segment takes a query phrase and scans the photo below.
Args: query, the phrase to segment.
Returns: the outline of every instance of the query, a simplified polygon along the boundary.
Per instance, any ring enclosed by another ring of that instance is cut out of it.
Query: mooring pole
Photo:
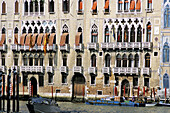
[[[16,73],[17,79],[17,112],[19,112],[19,73]]]
[[[15,82],[16,74],[16,70],[14,66],[13,73],[13,112],[15,112]]]
[[[1,110],[2,107],[2,103],[1,105],[2,101],[2,71],[0,69],[0,112],[2,109]]]
[[[10,111],[10,91],[11,77],[11,69],[7,70],[9,71],[9,73],[7,81],[7,112],[9,113]]]
[[[3,75],[3,111],[5,111],[5,75]]]

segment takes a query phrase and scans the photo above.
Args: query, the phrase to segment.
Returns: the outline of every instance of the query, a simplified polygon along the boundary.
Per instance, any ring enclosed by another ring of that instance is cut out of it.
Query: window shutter
[[[70,0],[67,0],[67,11],[70,12],[69,1]]]
[[[15,13],[18,13],[18,1],[16,1],[15,4]]]
[[[6,5],[4,1],[2,4],[2,13],[5,14],[6,12]]]

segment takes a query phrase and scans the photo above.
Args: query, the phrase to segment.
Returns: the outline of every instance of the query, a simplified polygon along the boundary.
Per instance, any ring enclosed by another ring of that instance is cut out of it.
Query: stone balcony
[[[68,67],[66,66],[61,66],[60,68],[60,72],[63,73],[68,74]]]
[[[18,45],[16,44],[11,44],[11,50],[14,51],[18,51]]]
[[[64,46],[60,46],[60,51],[64,51],[69,52],[70,50],[70,44],[65,44]]]
[[[111,73],[111,68],[109,67],[103,67],[102,69],[102,73],[105,74],[110,75]]]
[[[97,67],[89,67],[88,69],[88,73],[91,74],[97,75]]]
[[[54,69],[53,66],[47,66],[46,68],[46,72],[49,73],[54,73]]]
[[[1,72],[6,73],[7,69],[6,71],[6,66],[0,66],[0,71],[3,71]]]
[[[58,45],[54,44],[51,46],[50,47],[47,43],[47,51],[57,51],[57,46]]]
[[[151,73],[151,68],[147,67],[143,67],[145,68],[142,68],[142,74],[145,75],[150,75]]]
[[[21,72],[35,73],[44,73],[44,66],[21,66]]]
[[[7,45],[6,44],[2,44],[4,45],[0,46],[0,51],[7,51]]]
[[[116,74],[127,74],[134,75],[132,74],[136,75],[139,75],[140,71],[140,69],[136,67],[117,67],[113,68],[113,73]]]
[[[74,43],[74,47],[75,51],[81,51],[81,53],[84,49],[84,44],[79,44],[79,46],[76,46]]]
[[[142,44],[142,48],[145,49],[152,49],[153,43],[151,42],[143,42]]]
[[[98,51],[99,47],[99,43],[88,43],[88,48],[89,50],[93,50]]]
[[[75,66],[73,69],[74,74],[75,73],[78,73],[83,74],[83,67],[81,66]]]

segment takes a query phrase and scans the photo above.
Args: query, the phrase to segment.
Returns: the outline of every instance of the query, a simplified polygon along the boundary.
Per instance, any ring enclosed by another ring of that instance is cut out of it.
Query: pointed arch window
[[[78,0],[78,12],[82,12],[83,10],[83,1],[82,0]]]
[[[34,66],[38,66],[38,56],[37,53],[34,57]]]
[[[18,29],[17,26],[14,30],[14,44],[18,44]]]
[[[165,88],[169,89],[169,77],[167,73],[166,72],[163,76],[163,88]]]
[[[5,66],[5,55],[2,55],[2,59],[1,57],[2,63],[1,62],[2,66]]]
[[[50,1],[49,2],[49,13],[54,13],[54,1],[52,0]]]
[[[31,0],[30,3],[30,13],[34,12],[33,11],[33,1]]]
[[[123,5],[123,1],[122,0],[118,0],[118,11],[121,12],[122,10]]]
[[[134,67],[139,67],[139,55],[137,53],[135,56],[134,62],[135,60]]]
[[[92,11],[93,14],[97,14],[97,0],[93,0]]]
[[[0,42],[0,46],[3,46],[3,44],[6,44],[6,29],[4,28],[2,28],[2,33]]]
[[[14,55],[14,66],[18,66],[18,55]]]
[[[109,0],[105,0],[105,6],[104,7],[105,13],[109,13]]]
[[[109,35],[109,30],[108,26],[106,26],[105,31],[105,36],[104,41],[105,43],[109,43],[110,42]]]
[[[124,2],[124,10],[127,11],[129,10],[129,2],[130,1],[126,0]]]
[[[110,56],[108,53],[105,57],[105,67],[110,67],[110,59],[111,61]]]
[[[2,6],[2,13],[3,15],[6,14],[6,5],[5,1],[3,1]]]
[[[166,41],[163,47],[163,62],[166,63],[164,62],[169,62],[169,56],[170,50],[169,52],[170,49],[168,45],[168,41],[167,43]]]
[[[164,9],[164,26],[165,28],[170,27],[170,9],[169,5],[166,5]]]
[[[44,13],[44,0],[40,0],[40,14],[43,13]]]
[[[135,42],[135,29],[134,24],[131,29],[130,36],[130,42]]]
[[[117,67],[121,67],[121,57],[119,53],[116,57],[117,65]]]
[[[129,8],[131,12],[134,12],[135,10],[135,0],[131,0],[130,3],[130,8]]]
[[[132,67],[133,59],[133,55],[131,53],[128,58],[129,59],[129,63],[128,67]]]
[[[35,12],[39,12],[39,9],[38,0],[35,0]]]
[[[124,42],[128,42],[129,35],[128,26],[126,25],[124,32]]]
[[[27,62],[27,57],[26,53],[23,57],[23,65],[26,66],[27,66],[28,60]]]
[[[91,39],[91,43],[97,43],[98,41],[98,29],[96,25],[95,24],[92,26]]]
[[[122,42],[122,30],[121,26],[118,27],[117,38],[117,42]]]
[[[147,25],[146,40],[146,42],[151,42],[151,25],[150,21]]]
[[[63,57],[63,66],[67,66],[67,56],[65,54]]]
[[[49,57],[49,66],[53,66],[53,56],[51,54]]]
[[[123,62],[123,66],[121,67],[127,67],[127,56],[124,54],[122,58]]]
[[[139,27],[137,29],[137,42],[141,42],[142,40],[142,29],[140,24]]]
[[[28,14],[28,2],[26,0],[24,4],[24,9],[25,15]]]
[[[29,58],[29,66],[33,66],[33,57],[30,53]]]
[[[18,14],[19,12],[19,5],[18,0],[16,0],[15,3],[15,14]]]
[[[136,11],[139,12],[141,11],[141,0],[137,0],[136,3]]]
[[[145,56],[145,67],[150,67],[150,54],[148,52]]]
[[[91,57],[91,67],[96,67],[96,55],[94,53]]]
[[[152,0],[147,0],[147,7],[148,9],[152,9]]]
[[[65,13],[69,13],[69,8],[70,0],[63,0],[63,12]]]
[[[81,55],[78,55],[77,58],[77,66],[82,66],[82,59]]]
[[[43,66],[44,58],[44,56],[42,55],[40,55],[40,66]]]

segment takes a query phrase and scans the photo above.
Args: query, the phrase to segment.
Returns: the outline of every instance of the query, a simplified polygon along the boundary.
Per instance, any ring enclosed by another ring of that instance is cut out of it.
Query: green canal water
[[[83,103],[79,103],[63,102],[58,102],[58,103],[60,107],[61,113],[170,113],[170,107],[127,107],[111,106],[101,106],[87,105]],[[28,108],[27,110],[26,103],[28,102],[24,101],[20,101],[20,112],[23,113],[29,113]],[[12,106],[12,102],[11,105]],[[10,108],[12,109],[12,107]],[[50,110],[49,111],[50,113]]]

